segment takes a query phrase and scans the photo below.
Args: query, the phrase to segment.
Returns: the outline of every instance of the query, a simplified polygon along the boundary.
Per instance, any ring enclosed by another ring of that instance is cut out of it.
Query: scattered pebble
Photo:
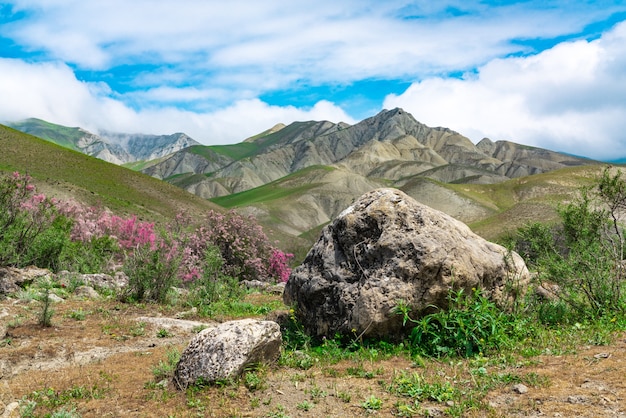
[[[512,387],[512,391],[519,394],[524,394],[528,392],[528,387],[523,384],[519,383],[521,384],[517,384]]]

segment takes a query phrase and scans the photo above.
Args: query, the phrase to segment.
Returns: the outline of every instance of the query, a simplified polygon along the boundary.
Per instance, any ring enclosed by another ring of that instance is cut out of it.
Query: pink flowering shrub
[[[231,211],[226,214],[211,210],[204,218],[201,226],[186,235],[184,239],[186,251],[183,257],[184,277],[187,281],[197,279],[202,274],[203,268],[202,264],[204,256],[209,246],[217,246],[224,263],[222,269],[224,274],[244,280],[286,280],[290,272],[287,262],[292,256],[274,248],[260,226],[252,216],[246,217]]]
[[[37,192],[28,175],[16,173],[0,178],[0,265],[22,266],[30,263],[55,270],[64,269],[86,273],[100,272],[115,265],[123,265],[135,283],[135,298],[162,299],[164,294],[161,285],[179,281],[189,283],[200,281],[206,284],[225,277],[241,280],[287,281],[290,273],[289,261],[293,256],[274,247],[253,217],[241,215],[233,211],[225,213],[210,210],[199,222],[199,226],[193,225],[190,217],[182,212],[158,233],[154,223],[139,221],[136,216],[121,217],[102,207],[88,207],[75,202],[53,200]]]
[[[291,271],[289,264],[289,260],[293,258],[293,254],[285,253],[278,249],[273,249],[269,261],[269,272],[272,277],[274,277],[277,282],[286,282],[289,278]]]
[[[101,207],[86,207],[80,204],[73,202],[63,202],[58,204],[60,212],[74,220],[74,224],[71,234],[71,239],[85,243],[95,239],[107,236],[111,237],[119,244],[122,249],[130,250],[138,246],[148,245],[155,250],[157,237],[154,228],[154,223],[145,222],[141,222],[137,220],[136,216],[132,216],[126,219],[120,217]]]
[[[10,175],[6,175],[0,178],[0,265],[8,265],[20,267],[36,263],[47,268],[59,254],[63,246],[63,240],[55,239],[54,234],[48,233],[51,228],[58,229],[59,234],[67,224],[60,221],[55,224],[57,215],[53,200],[49,199],[44,194],[37,194],[30,176],[15,172]]]

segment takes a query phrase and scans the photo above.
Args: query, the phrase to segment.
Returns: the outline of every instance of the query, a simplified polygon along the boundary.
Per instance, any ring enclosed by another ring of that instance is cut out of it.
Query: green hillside
[[[76,144],[84,135],[83,131],[76,127],[67,127],[47,122],[43,120],[32,118],[11,124],[12,127],[20,131],[29,133],[29,134],[49,141],[64,147],[75,150],[78,150]]]
[[[47,194],[63,199],[73,198],[89,204],[102,204],[117,212],[124,213],[134,213],[146,218],[170,217],[184,209],[195,215],[218,206],[174,186],[148,176],[86,155],[18,131],[0,124],[0,148],[2,152],[0,159],[0,171],[9,172],[17,171],[30,174],[34,179],[38,187]]]

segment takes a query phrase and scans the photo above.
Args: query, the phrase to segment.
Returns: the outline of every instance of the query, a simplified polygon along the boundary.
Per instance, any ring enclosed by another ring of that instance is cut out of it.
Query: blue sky
[[[298,1],[208,0],[19,0],[0,3],[0,122],[8,122],[33,117],[93,131],[106,130],[163,134],[183,131],[204,144],[235,143],[280,123],[311,119],[353,123],[387,108],[402,107],[428,126],[444,126],[464,134],[476,142],[487,136],[602,159],[626,156],[626,1],[498,1],[302,0]]]

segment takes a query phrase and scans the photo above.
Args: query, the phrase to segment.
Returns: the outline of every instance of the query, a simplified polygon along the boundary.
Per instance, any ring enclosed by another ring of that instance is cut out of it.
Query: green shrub
[[[203,268],[201,276],[189,284],[190,292],[188,298],[188,304],[200,308],[207,313],[213,313],[211,307],[218,302],[232,303],[242,298],[244,291],[240,285],[238,279],[233,277],[228,276],[223,273],[223,265],[224,261],[218,248],[214,246],[210,246],[205,249]]]
[[[178,256],[173,254],[170,248],[163,244],[157,248],[152,248],[148,243],[135,248],[133,252],[126,259],[123,268],[129,279],[129,283],[122,297],[124,300],[166,302],[168,296],[173,286],[180,284],[178,276],[178,271],[180,260]]]
[[[54,314],[54,310],[52,308],[52,300],[50,296],[53,285],[52,281],[46,277],[45,279],[39,280],[38,284],[42,291],[41,298],[41,310],[39,314],[39,323],[41,326],[48,327],[52,326],[51,318]]]
[[[626,274],[624,270],[625,242],[622,220],[626,203],[626,183],[621,172],[607,168],[593,187],[581,189],[578,198],[559,208],[560,225],[550,226],[533,223],[520,228],[514,240],[514,249],[522,255],[530,267],[537,271],[538,284],[546,282],[558,285],[559,303],[547,302],[537,309],[543,323],[555,323],[571,319],[593,318],[617,311],[624,312],[626,304],[626,296],[623,285]]]
[[[119,246],[115,240],[109,236],[104,236],[91,239],[90,241],[71,241],[67,243],[59,257],[60,270],[66,270],[84,274],[105,272],[107,266],[119,251]]]

